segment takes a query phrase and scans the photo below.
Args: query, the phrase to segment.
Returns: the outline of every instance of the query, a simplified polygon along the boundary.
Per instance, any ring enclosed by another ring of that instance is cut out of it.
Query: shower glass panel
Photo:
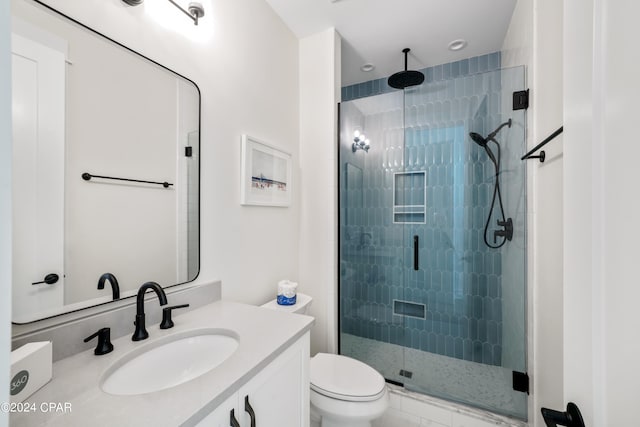
[[[406,273],[403,262],[403,227],[392,227],[393,184],[393,172],[383,167],[383,162],[395,165],[394,170],[402,170],[402,150],[394,148],[402,146],[404,138],[403,92],[396,92],[340,104],[340,146],[339,150],[340,166],[340,225],[339,229],[340,247],[340,339],[341,353],[363,360],[378,370],[385,378],[396,379],[399,367],[404,365],[403,347],[395,346],[391,352],[388,343],[400,344],[405,342],[404,318],[392,315],[392,299],[404,300],[404,278]],[[364,134],[370,140],[371,148],[366,152],[360,149],[353,150],[355,133]],[[387,286],[371,286],[376,284],[384,284]]]
[[[526,276],[526,226],[525,163],[519,159],[525,152],[525,110],[512,110],[512,92],[525,89],[525,67],[516,67],[429,83],[408,89],[341,103],[340,112],[340,352],[370,364],[385,376],[411,390],[466,404],[522,419],[527,419],[527,394],[513,390],[513,372],[526,372],[525,280]],[[367,135],[371,149],[353,151],[354,131]]]

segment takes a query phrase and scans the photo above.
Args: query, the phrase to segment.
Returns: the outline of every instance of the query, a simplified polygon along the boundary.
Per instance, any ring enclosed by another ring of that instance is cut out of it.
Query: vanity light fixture
[[[367,139],[365,135],[360,133],[357,129],[354,133],[354,142],[352,145],[352,150],[354,153],[358,150],[363,150],[367,153],[370,147],[370,143],[369,139]]]
[[[173,0],[167,0],[187,16],[193,20],[195,25],[198,25],[199,18],[203,17],[205,13],[204,8],[202,4],[198,2],[190,2],[186,10]],[[121,0],[125,3],[131,6],[136,6],[142,4],[143,0]]]

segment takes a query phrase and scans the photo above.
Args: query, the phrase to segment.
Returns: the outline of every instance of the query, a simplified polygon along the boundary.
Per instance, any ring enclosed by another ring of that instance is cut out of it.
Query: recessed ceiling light
[[[453,51],[457,51],[461,50],[467,46],[467,41],[463,39],[458,39],[449,43],[448,48],[449,50]]]
[[[361,70],[365,72],[369,72],[375,69],[375,67],[373,64],[369,63],[366,63],[361,66]]]

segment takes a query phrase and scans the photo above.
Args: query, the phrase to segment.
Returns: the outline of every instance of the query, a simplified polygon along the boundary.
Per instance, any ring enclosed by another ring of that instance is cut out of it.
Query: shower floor
[[[385,378],[403,383],[407,389],[480,408],[505,415],[520,418],[526,413],[527,403],[526,394],[512,391],[512,373],[509,369],[467,361],[373,340],[343,333],[341,333],[341,353],[362,361],[378,370]],[[401,369],[412,371],[411,380],[399,375]]]

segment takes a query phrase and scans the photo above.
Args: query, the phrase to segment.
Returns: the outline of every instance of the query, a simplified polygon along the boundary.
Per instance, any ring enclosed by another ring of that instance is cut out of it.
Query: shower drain
[[[410,371],[406,371],[408,370],[401,369],[399,373],[399,375],[410,379],[411,378],[412,378],[413,373]]]

